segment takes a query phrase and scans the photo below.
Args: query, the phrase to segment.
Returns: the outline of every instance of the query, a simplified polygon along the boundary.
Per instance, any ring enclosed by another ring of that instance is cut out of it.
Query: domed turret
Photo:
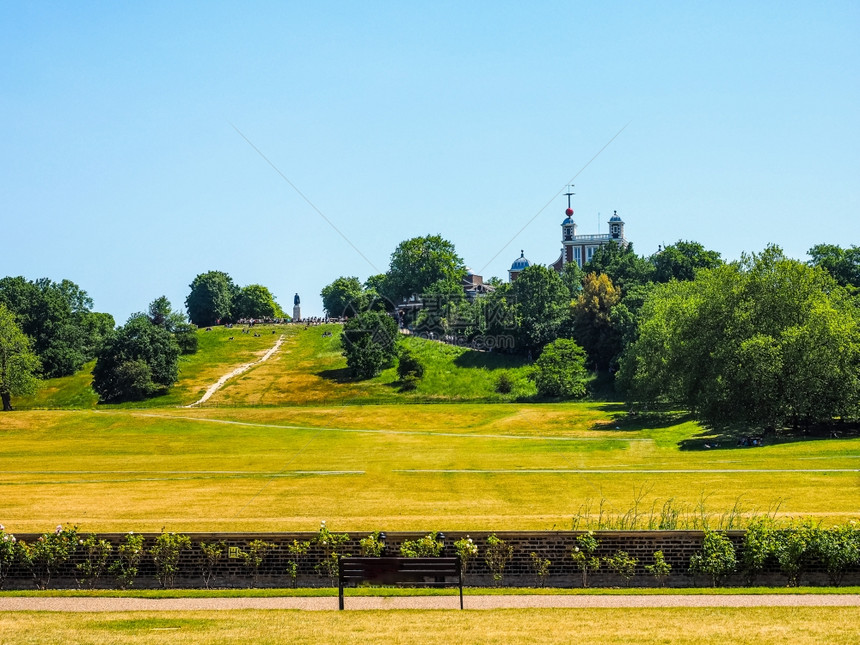
[[[521,250],[521,256],[514,261],[511,267],[510,271],[521,271],[527,267],[531,264],[529,260],[524,257],[524,251]]]
[[[509,277],[510,281],[514,281],[520,272],[531,265],[530,261],[524,257],[524,252],[525,251],[521,250],[521,256],[513,262],[509,271]]]
[[[620,216],[619,217],[616,210],[609,221],[609,226],[610,236],[613,240],[617,240],[619,242],[624,242],[624,223]]]

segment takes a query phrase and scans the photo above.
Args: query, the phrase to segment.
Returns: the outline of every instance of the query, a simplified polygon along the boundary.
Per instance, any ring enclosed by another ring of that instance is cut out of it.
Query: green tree
[[[516,315],[520,347],[525,350],[537,350],[557,338],[562,325],[569,314],[570,300],[570,293],[559,275],[554,270],[538,265],[533,265],[523,269],[512,286],[512,293],[515,299]]]
[[[94,357],[104,333],[113,329],[113,318],[105,314],[94,314],[90,311],[92,301],[87,294],[74,283],[65,279],[58,283],[45,278],[30,282],[19,276],[0,279],[0,300],[16,317],[22,331],[33,340],[33,352],[39,357],[42,375],[49,378],[70,375]]]
[[[186,322],[186,317],[183,313],[173,310],[169,299],[165,296],[161,296],[150,303],[145,315],[151,324],[160,327],[173,334],[183,356],[196,353],[198,346],[197,327]]]
[[[237,319],[250,319],[279,318],[284,317],[284,313],[267,287],[257,284],[253,284],[241,288],[233,298],[232,307],[232,318]]]
[[[186,307],[190,321],[200,327],[213,325],[220,321],[231,321],[233,297],[240,291],[229,275],[220,271],[209,271],[209,272],[197,275],[190,285],[191,290],[185,301]]]
[[[655,269],[653,264],[646,259],[639,256],[634,252],[632,243],[623,246],[612,244],[604,244],[597,248],[591,259],[583,268],[586,274],[591,273],[605,274],[609,276],[613,284],[624,292],[638,285],[642,285],[654,280]]]
[[[359,311],[363,309],[364,291],[358,277],[340,277],[322,289],[321,294],[324,309],[330,317],[350,317]]]
[[[617,319],[612,318],[613,309],[621,302],[621,291],[615,287],[607,274],[588,273],[583,282],[583,288],[572,308],[574,337],[587,353],[590,362],[597,371],[606,371],[621,351],[622,329]]]
[[[36,376],[40,366],[38,359],[31,349],[31,341],[21,330],[12,314],[3,303],[0,303],[0,396],[3,411],[12,411],[11,397],[30,394],[36,390],[39,382]]]
[[[186,319],[185,315],[178,311],[174,311],[170,302],[166,296],[160,296],[149,304],[147,312],[147,316],[151,324],[161,327],[170,332],[175,332],[177,327],[186,323]]]
[[[666,247],[649,258],[655,269],[654,278],[657,282],[667,282],[673,279],[684,281],[694,280],[696,270],[701,268],[712,269],[723,263],[719,252],[707,250],[697,242],[680,240],[674,244]]]
[[[588,375],[585,365],[585,351],[573,341],[568,339],[558,339],[546,345],[535,363],[535,381],[539,395],[546,397],[560,397],[567,398],[584,396],[586,390],[586,380]]]
[[[576,300],[583,287],[583,281],[585,277],[585,273],[576,262],[570,262],[565,264],[560,274],[562,281],[567,288],[569,292],[571,300]]]
[[[694,282],[670,282],[656,287],[643,305],[638,339],[629,347],[622,361],[622,381],[632,399],[669,401],[698,412],[703,419],[715,422],[741,422],[767,427],[800,426],[829,421],[835,416],[856,415],[860,398],[860,316],[851,298],[826,272],[786,258],[778,247],[769,247],[763,253],[709,270],[700,270]]]
[[[93,388],[105,402],[140,399],[172,385],[178,378],[178,358],[180,350],[173,336],[163,328],[152,325],[146,317],[135,317],[105,341],[93,371]]]
[[[441,280],[459,284],[465,274],[465,267],[453,244],[438,235],[430,235],[402,241],[392,254],[382,293],[395,302],[412,295],[422,295],[433,284]]]
[[[365,311],[345,322],[341,338],[343,352],[353,376],[359,379],[366,379],[374,377],[386,366],[392,363],[397,354],[398,329],[397,324],[389,314],[375,311]]]
[[[811,258],[809,265],[824,268],[842,287],[849,287],[860,288],[860,247],[854,246],[844,249],[838,245],[824,244],[819,244],[809,249],[808,254]]]

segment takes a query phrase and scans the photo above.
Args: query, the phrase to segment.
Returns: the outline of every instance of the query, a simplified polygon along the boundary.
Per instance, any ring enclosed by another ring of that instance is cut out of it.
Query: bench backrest
[[[344,609],[343,590],[345,584],[366,582],[379,585],[394,585],[400,583],[411,583],[426,586],[460,586],[460,604],[461,610],[463,605],[462,593],[462,571],[460,557],[422,557],[416,558],[394,557],[341,557],[339,561],[339,608]]]
[[[439,583],[434,579],[460,576],[460,562],[458,557],[437,557],[415,558],[389,557],[343,557],[340,562],[340,576],[343,582],[360,582],[365,581],[378,584],[394,584],[398,582],[409,582],[425,584],[445,584],[440,579]]]

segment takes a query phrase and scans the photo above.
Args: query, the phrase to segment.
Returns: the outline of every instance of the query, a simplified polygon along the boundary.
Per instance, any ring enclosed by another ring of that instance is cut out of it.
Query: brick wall
[[[688,572],[690,557],[701,548],[703,534],[699,531],[599,531],[594,533],[600,544],[596,555],[603,558],[623,549],[638,560],[631,586],[656,586],[656,581],[645,572],[644,566],[653,563],[653,553],[660,549],[673,570],[666,584],[675,587],[707,585],[711,582],[700,575],[695,581]],[[581,585],[581,573],[575,568],[570,554],[581,532],[564,531],[498,532],[494,533],[513,547],[513,557],[506,567],[503,585],[508,586],[536,586],[530,553],[535,553],[551,562],[546,584],[555,587],[575,587]],[[260,570],[259,587],[288,587],[292,583],[286,572],[286,563],[291,557],[285,547],[294,540],[312,541],[317,533],[190,533],[193,549],[181,553],[179,574],[176,578],[176,587],[202,587],[200,542],[223,541],[227,547],[246,549],[249,542],[258,539],[277,544],[278,548],[268,554]],[[211,585],[215,587],[248,587],[252,585],[251,573],[241,559],[230,559],[225,556],[218,564]],[[487,532],[469,532],[470,536],[481,551],[467,567],[466,584],[476,586],[488,586],[494,583],[484,559]],[[298,557],[298,586],[327,586],[331,583],[314,569],[322,558],[323,552],[313,545],[307,554]],[[80,549],[50,585],[54,588],[72,588],[76,586],[74,565],[82,560]],[[134,588],[153,588],[158,586],[151,557],[145,555]],[[399,555],[399,545],[406,540],[415,540],[427,534],[418,532],[389,532],[386,539],[387,555]],[[589,574],[589,586],[621,586],[624,582],[602,565],[600,570]],[[32,589],[32,577],[19,566],[12,570],[3,588]],[[814,565],[802,576],[801,584],[824,585],[829,581],[820,565]],[[785,578],[774,568],[758,577],[758,584],[785,585]],[[360,555],[359,541],[367,533],[351,533],[343,552]],[[445,532],[445,555],[454,555],[453,542],[467,535],[462,532]],[[856,568],[845,577],[843,584],[860,584],[860,569]],[[110,541],[116,548],[124,534],[99,534],[100,538]],[[737,548],[741,546],[743,530],[728,533]],[[739,573],[726,581],[727,585],[742,585],[745,579]],[[97,586],[115,587],[115,579],[107,574]],[[38,538],[39,534],[16,534],[17,538],[30,542]],[[146,537],[145,548],[150,549],[158,534],[142,534]]]

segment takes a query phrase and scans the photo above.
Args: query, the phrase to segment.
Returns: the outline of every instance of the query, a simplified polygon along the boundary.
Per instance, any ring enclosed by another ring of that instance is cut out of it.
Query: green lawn
[[[621,515],[630,508],[636,491],[645,491],[640,506],[644,515],[669,499],[691,511],[702,495],[714,521],[740,498],[745,510],[779,507],[780,513],[840,521],[856,516],[860,505],[860,452],[856,439],[787,441],[758,448],[680,449],[703,432],[697,424],[681,419],[653,429],[623,424],[613,404],[585,404],[453,404],[319,407],[288,407],[71,411],[30,411],[4,415],[0,459],[0,521],[12,532],[48,530],[59,522],[77,524],[85,531],[229,530],[315,530],[323,518],[336,530],[475,530],[566,529],[589,498],[594,511],[602,498],[607,513]]]
[[[313,611],[269,611],[251,610],[96,613],[6,612],[0,617],[0,641],[26,643],[66,642],[85,643],[243,643],[386,643],[407,644],[496,643],[503,645],[539,642],[565,644],[585,639],[589,643],[733,643],[852,644],[860,641],[860,608],[755,607],[741,608],[579,609],[520,609],[463,611],[453,610]]]

